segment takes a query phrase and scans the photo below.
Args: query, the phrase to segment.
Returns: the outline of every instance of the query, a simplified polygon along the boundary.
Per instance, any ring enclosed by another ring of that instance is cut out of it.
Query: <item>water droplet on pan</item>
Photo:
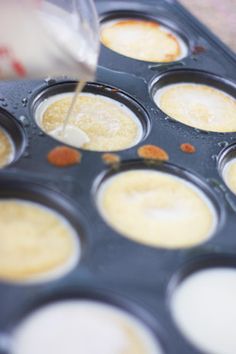
[[[218,146],[223,148],[224,147],[228,146],[230,144],[226,141],[222,141],[218,143]]]
[[[29,121],[27,117],[23,115],[22,114],[19,118],[20,122],[25,126],[29,126]]]
[[[25,151],[23,155],[24,158],[28,158],[30,155],[31,154],[27,151]]]
[[[21,101],[24,107],[25,106],[26,106],[28,102],[28,101],[27,97],[24,97]]]
[[[217,154],[216,156],[215,154],[210,157],[215,161],[217,160]]]
[[[50,77],[49,77],[44,80],[47,85],[50,85],[56,83],[56,80]]]

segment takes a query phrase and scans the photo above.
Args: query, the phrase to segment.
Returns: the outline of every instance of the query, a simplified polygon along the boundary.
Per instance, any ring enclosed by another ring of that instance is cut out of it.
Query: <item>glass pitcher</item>
[[[49,76],[67,76],[80,80],[91,80],[94,78],[99,51],[99,26],[97,14],[93,0],[0,0],[1,9],[0,14],[0,79],[35,78],[43,78]]]

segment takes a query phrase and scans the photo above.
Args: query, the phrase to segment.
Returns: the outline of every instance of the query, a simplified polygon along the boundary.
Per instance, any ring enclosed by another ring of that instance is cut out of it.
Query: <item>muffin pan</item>
[[[150,328],[165,353],[201,353],[181,333],[173,319],[169,303],[170,295],[180,280],[193,271],[191,264],[197,264],[197,268],[219,267],[218,258],[221,266],[236,267],[235,247],[236,209],[236,197],[225,184],[222,177],[222,168],[229,158],[235,156],[236,133],[219,133],[203,131],[182,124],[170,118],[155,105],[153,95],[158,88],[166,84],[187,81],[207,84],[223,90],[236,98],[236,58],[232,52],[177,3],[163,0],[131,1],[111,1],[97,0],[96,4],[102,22],[119,18],[146,18],[160,22],[181,36],[189,48],[187,57],[172,63],[151,63],[125,57],[102,46],[96,82],[87,84],[85,91],[104,95],[123,103],[135,113],[143,127],[143,137],[136,146],[117,152],[121,162],[107,168],[102,159],[103,153],[81,150],[82,160],[80,164],[67,168],[57,168],[47,162],[47,153],[60,144],[53,138],[44,134],[35,122],[35,110],[43,100],[53,95],[74,90],[75,82],[69,79],[52,79],[16,82],[0,82],[1,124],[11,137],[16,148],[15,161],[0,171],[0,198],[23,198],[43,204],[63,214],[74,227],[81,239],[82,253],[80,261],[74,269],[63,277],[48,282],[24,285],[0,282],[0,354],[9,353],[9,343],[11,331],[23,317],[43,304],[61,299],[89,299],[112,304],[133,314]],[[171,171],[177,176],[188,179],[204,192],[214,204],[218,217],[218,225],[214,236],[200,246],[173,250],[142,245],[125,238],[108,226],[99,213],[95,198],[97,188],[102,181],[118,172],[139,167]],[[145,144],[155,144],[166,150],[170,158],[170,162],[139,160],[136,149]],[[186,154],[179,148],[182,143],[190,143],[197,149],[194,154]]]

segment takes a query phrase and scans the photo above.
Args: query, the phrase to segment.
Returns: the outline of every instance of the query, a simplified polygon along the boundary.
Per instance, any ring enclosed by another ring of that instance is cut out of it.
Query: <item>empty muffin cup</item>
[[[107,223],[122,235],[134,241],[151,246],[169,248],[192,247],[207,241],[215,232],[218,221],[217,211],[214,202],[201,189],[195,182],[185,176],[181,169],[177,169],[168,164],[159,168],[146,168],[141,166],[137,169],[131,167],[104,179],[99,185],[96,195],[97,206],[99,211]]]
[[[153,82],[151,91],[155,105],[167,115],[175,120],[192,127],[206,131],[222,133],[236,131],[236,86],[220,77],[199,71],[185,70],[170,71],[162,75]]]
[[[170,298],[170,307],[171,313],[176,324],[183,336],[203,353],[220,353],[235,354],[236,340],[234,328],[236,317],[235,305],[236,291],[236,263],[234,259],[234,265],[228,265],[223,261],[218,264],[212,264],[208,257],[209,265],[205,267],[200,266],[185,277],[176,287],[173,291]]]
[[[185,57],[188,52],[188,48],[185,42],[180,35],[168,27],[153,19],[142,17],[144,16],[136,17],[125,17],[117,18],[113,13],[112,20],[104,19],[101,24],[100,36],[102,44],[115,52],[130,58],[151,62],[171,62],[179,60]]]
[[[82,299],[71,299],[47,304],[37,309],[26,317],[13,332],[11,340],[12,344],[10,354],[63,354],[67,353],[74,354],[80,353],[93,354],[161,354],[163,353],[160,345],[149,328],[134,316],[121,309],[114,306],[97,301]]]
[[[8,282],[23,283],[30,283],[46,281],[61,277],[73,269],[77,264],[79,260],[81,251],[81,244],[77,231],[69,220],[72,218],[71,214],[67,209],[68,202],[61,197],[61,198],[46,188],[40,189],[27,181],[23,182],[16,181],[6,182],[1,181],[0,210],[0,280]],[[54,200],[58,198],[62,200]]]
[[[22,153],[24,148],[25,138],[23,130],[20,125],[11,114],[4,110],[0,108],[0,122],[1,120],[0,129],[0,168],[4,167],[10,164],[14,161],[18,159]]]
[[[79,96],[64,133],[62,133],[63,123],[70,106],[76,85],[75,83],[67,83],[53,86],[39,94],[36,98],[33,107],[33,113],[37,123],[42,130],[47,134],[60,141],[78,148],[80,147],[86,150],[99,151],[117,151],[127,149],[135,145],[143,138],[146,133],[148,122],[147,113],[135,100],[118,90],[97,84],[87,84],[84,91]]]

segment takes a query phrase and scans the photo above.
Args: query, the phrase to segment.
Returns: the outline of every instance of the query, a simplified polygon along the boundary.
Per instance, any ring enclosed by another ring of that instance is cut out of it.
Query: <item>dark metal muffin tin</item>
[[[113,1],[97,0],[96,3],[101,20],[125,17],[144,17],[159,21],[177,32],[188,43],[189,51],[187,57],[174,63],[151,63],[128,58],[114,52],[102,46],[97,76],[97,83],[87,85],[87,90],[105,95],[125,102],[140,118],[144,128],[143,140],[136,146],[118,153],[122,162],[115,170],[107,168],[102,161],[102,153],[86,151],[82,150],[82,161],[80,165],[59,169],[47,163],[46,154],[59,143],[44,134],[36,124],[33,115],[34,109],[42,98],[53,93],[63,92],[66,87],[70,92],[75,84],[69,80],[58,80],[7,82],[0,82],[0,124],[7,129],[17,147],[17,157],[14,163],[0,172],[0,197],[19,197],[29,199],[50,206],[63,213],[72,223],[82,239],[82,257],[78,266],[64,277],[50,282],[32,285],[23,285],[0,282],[0,345],[3,349],[11,330],[26,313],[48,301],[70,298],[89,298],[107,302],[126,309],[148,324],[162,344],[164,353],[183,354],[200,352],[183,338],[172,319],[169,308],[169,298],[176,285],[187,275],[199,268],[220,265],[235,267],[236,263],[235,251],[236,247],[236,198],[223,182],[221,175],[222,162],[227,154],[225,149],[236,141],[236,133],[209,133],[186,126],[169,118],[155,106],[152,96],[159,85],[174,82],[178,79],[208,83],[225,90],[236,97],[236,58],[232,52],[176,2],[160,0],[133,1],[129,0]],[[218,229],[209,241],[197,247],[175,250],[150,247],[139,244],[122,237],[104,222],[96,208],[95,195],[96,187],[101,179],[117,171],[132,168],[148,167],[174,171],[174,173],[192,181],[208,194],[216,207],[219,217]],[[162,164],[140,161],[137,156],[137,147],[144,144],[155,144],[165,149],[170,154],[170,163]],[[197,150],[193,155],[183,153],[179,148],[180,144],[185,142],[193,144]]]

